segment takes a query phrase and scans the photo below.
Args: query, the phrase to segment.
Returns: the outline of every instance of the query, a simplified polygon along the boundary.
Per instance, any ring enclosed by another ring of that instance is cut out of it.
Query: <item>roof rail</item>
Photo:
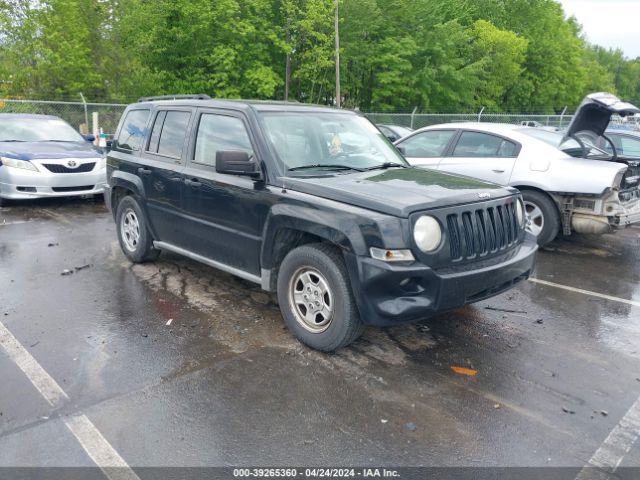
[[[186,99],[205,100],[209,100],[212,98],[205,94],[181,94],[177,95],[168,95],[156,96],[142,97],[138,99],[138,102],[144,102],[164,100],[177,100]]]

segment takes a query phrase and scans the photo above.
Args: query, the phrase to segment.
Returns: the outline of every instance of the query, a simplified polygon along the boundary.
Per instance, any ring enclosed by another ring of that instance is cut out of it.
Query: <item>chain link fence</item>
[[[479,121],[483,122],[517,124],[524,122],[528,125],[534,126],[545,126],[559,128],[565,128],[570,122],[573,116],[569,115],[547,115],[525,114],[500,114],[490,113],[447,114],[415,113],[417,114],[403,113],[367,113],[365,114],[373,123],[380,124],[389,124],[405,126],[415,129],[436,124],[458,122],[475,122]]]
[[[48,101],[0,99],[0,113],[29,113],[54,115],[63,119],[79,130],[81,124],[87,123],[88,131],[92,133],[92,113],[97,112],[100,126],[108,137],[114,133],[122,113],[127,105],[111,103],[57,102]],[[567,127],[573,115],[504,114],[488,113],[448,114],[444,113],[377,113],[373,112],[363,114],[375,124],[389,124],[405,126],[415,129],[436,124],[458,122],[469,122],[480,121],[484,122],[518,124],[525,122],[529,125],[535,125],[562,128]],[[625,123],[621,120],[614,117],[612,123]]]
[[[95,103],[71,102],[38,101],[30,100],[18,100],[0,99],[0,113],[21,113],[55,115],[61,118],[80,131],[80,124],[87,124],[88,132],[93,132],[92,121],[92,113],[98,112],[98,123],[107,136],[112,136],[116,129],[122,113],[127,105],[123,104]]]

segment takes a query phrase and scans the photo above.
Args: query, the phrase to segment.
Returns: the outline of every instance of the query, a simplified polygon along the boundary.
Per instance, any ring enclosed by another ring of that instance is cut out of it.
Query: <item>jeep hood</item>
[[[616,114],[623,117],[635,114],[640,113],[640,109],[630,103],[624,102],[610,93],[600,92],[587,95],[583,100],[573,117],[564,135],[563,142],[581,132],[593,132],[597,138],[602,136],[609,124],[612,115]]]
[[[412,167],[364,172],[337,174],[333,176],[311,177],[289,177],[285,180],[287,188],[301,192],[400,217],[408,217],[412,212],[469,203],[475,203],[490,198],[498,198],[513,195],[515,190],[467,177],[450,174],[429,169]]]

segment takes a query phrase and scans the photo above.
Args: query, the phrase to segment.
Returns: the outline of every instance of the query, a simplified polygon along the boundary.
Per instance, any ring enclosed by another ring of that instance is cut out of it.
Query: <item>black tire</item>
[[[553,200],[547,195],[541,192],[533,190],[522,190],[523,199],[525,204],[525,209],[527,216],[534,215],[528,230],[535,235],[539,246],[544,246],[554,240],[559,233],[561,224],[559,211]]]
[[[0,197],[0,207],[6,207],[10,205],[10,200]]]
[[[277,292],[280,308],[286,325],[299,340],[310,347],[325,352],[332,352],[353,342],[364,332],[364,326],[360,318],[352,292],[346,267],[340,251],[336,247],[326,244],[317,243],[298,247],[287,254],[280,267],[277,284]],[[320,302],[317,315],[303,304],[295,302],[294,295],[303,295],[308,293],[311,298],[310,307]],[[324,318],[325,306],[331,313],[330,318],[326,325],[321,324]],[[314,318],[312,322],[307,322],[302,318],[305,311]],[[311,281],[308,285],[300,277],[308,273]],[[329,293],[322,293],[323,283]],[[304,290],[306,284],[313,289],[309,291]],[[317,283],[312,282],[315,276]]]
[[[139,197],[130,195],[122,198],[117,206],[116,223],[118,238],[122,251],[129,260],[135,263],[139,263],[156,260],[161,252],[153,247],[153,240],[149,231],[146,217],[140,205]],[[134,218],[136,223],[131,222]]]

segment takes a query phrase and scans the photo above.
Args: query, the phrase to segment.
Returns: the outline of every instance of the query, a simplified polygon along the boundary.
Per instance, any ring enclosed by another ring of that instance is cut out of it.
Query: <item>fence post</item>
[[[99,144],[99,119],[98,112],[92,112],[92,120],[93,134],[95,138],[94,142],[95,146]]]
[[[478,120],[476,121],[481,122],[481,116],[485,108],[484,106],[483,106],[478,114]]]
[[[85,123],[88,132],[89,125],[88,118],[87,104],[84,96],[82,92],[79,93],[83,104],[84,109]]]
[[[559,126],[557,127],[562,128],[562,124],[564,115],[567,109],[567,106],[565,106],[560,116],[559,125]]]
[[[410,127],[412,129],[414,129],[414,120],[415,114],[417,111],[418,107],[416,106],[415,106],[411,114]]]

